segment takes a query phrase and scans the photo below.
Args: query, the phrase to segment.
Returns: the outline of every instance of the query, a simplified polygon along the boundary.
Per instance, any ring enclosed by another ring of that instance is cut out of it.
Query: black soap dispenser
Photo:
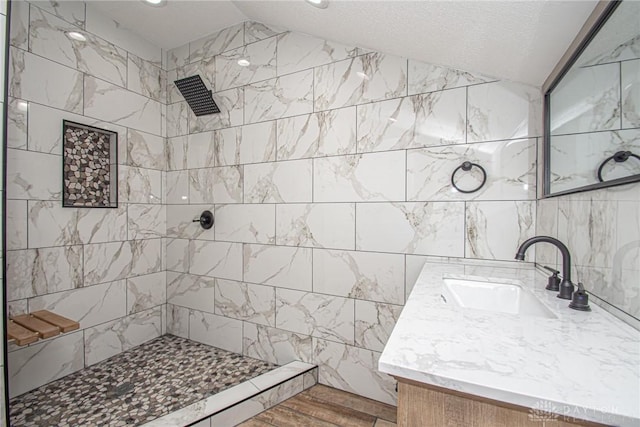
[[[578,284],[578,290],[573,293],[572,301],[569,305],[569,307],[576,310],[585,311],[591,311],[588,301],[588,295],[585,290],[583,285],[580,281]]]

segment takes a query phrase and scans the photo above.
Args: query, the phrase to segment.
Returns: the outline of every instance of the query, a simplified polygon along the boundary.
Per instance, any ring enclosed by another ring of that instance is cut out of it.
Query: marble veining
[[[277,132],[278,148],[277,157],[278,161],[285,160],[346,154],[353,154],[356,150],[356,111],[355,106],[341,109],[332,110],[277,120]]]
[[[309,113],[313,112],[313,91],[314,73],[312,69],[248,85],[245,89],[244,107],[245,111],[245,123],[252,123]]]
[[[403,96],[407,94],[407,61],[403,58],[385,55],[375,52],[315,68],[314,89],[315,98],[314,105],[316,110],[326,110]]]
[[[77,27],[69,24],[33,6],[30,9],[29,44],[30,52],[34,53],[76,69],[106,80],[122,87],[126,86],[127,80],[127,52],[119,47],[88,32],[83,33],[88,40],[80,42],[67,37],[66,32],[71,31],[77,31]]]
[[[246,21],[244,24],[244,43],[247,44],[274,36],[285,31],[281,28],[274,26],[258,22],[250,21]]]
[[[244,325],[243,336],[243,354],[250,357],[253,357],[273,363],[282,364],[297,360],[308,363],[312,363],[312,340],[311,336],[288,331],[258,324],[247,322]]]
[[[409,59],[408,62],[408,95],[430,92],[490,82],[496,80],[491,78],[474,73],[440,66]]]
[[[566,301],[543,289],[546,283],[546,274],[527,266],[516,269],[483,261],[484,266],[462,261],[466,275],[507,280],[511,279],[532,290],[558,319],[546,319],[460,308],[446,303],[441,298],[442,279],[448,275],[437,270],[441,263],[426,262],[422,271],[383,352],[378,365],[381,372],[466,393],[532,408],[544,405],[551,411],[609,425],[633,426],[640,420],[640,408],[637,404],[640,394],[639,379],[640,337],[638,332],[593,304],[591,313],[568,309]],[[586,370],[600,373],[596,375],[582,375]],[[570,369],[578,365],[582,369]]]
[[[465,88],[461,88],[406,97],[358,106],[358,139],[357,144],[358,152],[381,151],[439,145],[461,144],[465,142],[466,98],[466,92]]]

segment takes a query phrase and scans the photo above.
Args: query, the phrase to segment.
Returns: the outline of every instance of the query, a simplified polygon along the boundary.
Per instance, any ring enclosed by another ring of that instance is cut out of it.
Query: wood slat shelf
[[[47,339],[58,335],[64,333],[79,329],[79,323],[46,310],[40,310],[29,314],[24,314],[11,317],[8,326],[8,334],[9,342],[13,342],[19,346],[23,346],[35,342],[39,339]]]

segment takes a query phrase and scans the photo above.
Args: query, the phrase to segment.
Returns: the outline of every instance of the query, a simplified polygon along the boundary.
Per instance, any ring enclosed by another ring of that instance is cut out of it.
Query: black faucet
[[[516,260],[524,261],[526,250],[532,245],[539,242],[544,242],[553,244],[560,250],[563,260],[563,267],[562,280],[559,291],[558,298],[567,299],[571,299],[575,288],[571,281],[571,256],[567,247],[560,240],[547,236],[538,236],[525,240],[520,246],[515,256]]]

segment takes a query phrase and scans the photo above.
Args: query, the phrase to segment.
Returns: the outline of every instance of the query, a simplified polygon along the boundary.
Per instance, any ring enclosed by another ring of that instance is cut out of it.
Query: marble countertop
[[[555,292],[543,290],[548,277],[530,264],[504,263],[465,262],[446,263],[426,262],[379,360],[379,371],[392,375],[491,399],[610,425],[640,426],[640,332],[591,303],[592,312],[581,312],[568,308],[569,301],[558,299]],[[466,309],[444,302],[441,297],[443,278],[460,275],[512,280],[532,290],[558,318],[550,319]]]

